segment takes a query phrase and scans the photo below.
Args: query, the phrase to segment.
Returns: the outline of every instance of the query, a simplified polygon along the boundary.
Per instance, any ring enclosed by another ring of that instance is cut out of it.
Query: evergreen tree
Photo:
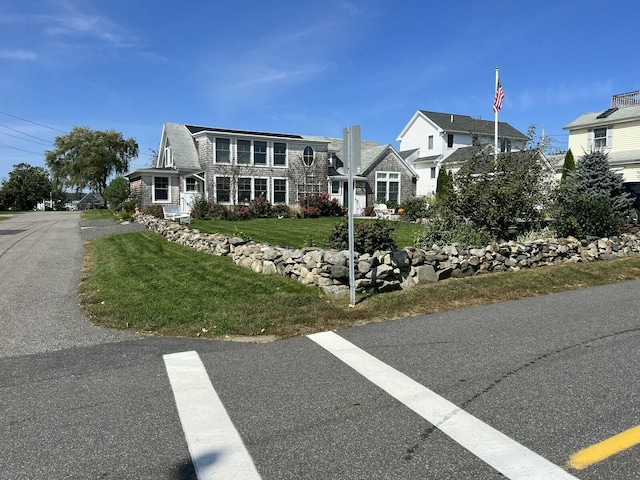
[[[621,225],[625,223],[630,215],[633,201],[623,188],[622,175],[614,172],[610,168],[606,154],[602,152],[591,152],[580,158],[575,171],[568,171],[564,180],[553,194],[553,215],[556,220],[556,230],[560,236],[574,236],[580,238],[588,236],[605,237],[617,234]]]
[[[570,149],[566,153],[562,170],[561,182],[565,182],[567,175],[571,172],[575,171],[576,167],[573,154]]]
[[[629,215],[633,201],[625,191],[623,185],[622,174],[616,173],[610,169],[607,154],[600,152],[592,152],[581,157],[576,169],[576,186],[578,192],[590,197],[602,197],[608,200],[614,212],[618,215],[623,218]]]
[[[452,172],[449,171],[444,167],[439,170],[437,179],[436,194],[436,201],[446,201],[446,198],[448,198],[454,193],[453,176]]]

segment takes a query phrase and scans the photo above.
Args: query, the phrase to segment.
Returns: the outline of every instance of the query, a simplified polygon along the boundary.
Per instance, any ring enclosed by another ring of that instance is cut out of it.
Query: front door
[[[355,188],[354,197],[355,203],[353,211],[355,215],[361,215],[363,210],[366,205],[366,189],[364,181],[355,181]],[[344,208],[349,206],[348,182],[346,181],[342,183],[342,194],[343,192],[342,205]]]
[[[193,202],[196,198],[203,190],[203,182],[198,178],[194,176],[184,177],[182,188],[180,190],[180,205],[182,213],[190,213],[192,208]]]

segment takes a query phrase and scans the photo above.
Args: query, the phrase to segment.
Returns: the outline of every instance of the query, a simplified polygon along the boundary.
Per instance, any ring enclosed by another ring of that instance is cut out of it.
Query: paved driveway
[[[0,322],[3,340],[0,344],[0,357],[31,354],[65,349],[70,347],[94,345],[134,338],[132,334],[96,327],[90,324],[78,307],[78,287],[83,263],[83,237],[112,232],[119,225],[110,220],[87,223],[81,230],[80,212],[30,212],[11,216],[8,220],[0,221],[0,303],[2,311]],[[119,227],[123,230],[139,228],[138,224]]]

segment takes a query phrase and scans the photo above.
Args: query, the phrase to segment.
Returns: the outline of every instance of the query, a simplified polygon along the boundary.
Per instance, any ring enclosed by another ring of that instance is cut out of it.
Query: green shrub
[[[429,204],[428,200],[424,197],[417,197],[406,200],[398,207],[404,210],[402,214],[403,218],[409,221],[414,221],[420,218],[426,218],[428,215]]]
[[[151,215],[158,218],[162,218],[164,217],[164,213],[162,207],[159,205],[152,205],[146,209],[143,213],[148,214],[146,215]]]
[[[209,212],[209,203],[203,195],[197,195],[193,200],[191,204],[191,215],[194,219],[199,220],[208,218]]]
[[[135,199],[129,199],[127,200],[121,204],[121,210],[127,212],[133,213],[137,204],[137,200]]]
[[[471,223],[458,216],[434,216],[428,223],[424,224],[422,230],[419,232],[415,243],[417,247],[427,249],[431,248],[434,244],[440,246],[450,245],[455,243],[464,246],[485,246],[496,240],[485,230],[479,229]]]
[[[564,212],[558,211],[559,214],[556,219],[555,228],[560,237],[574,236],[581,239],[587,236],[606,237],[618,234],[619,228],[623,223],[614,210],[612,203],[609,199],[601,196],[581,195],[575,198],[566,199],[562,208]]]
[[[122,177],[115,177],[103,191],[103,196],[108,203],[111,209],[117,212],[121,210],[122,203],[126,201],[130,194],[128,181]]]
[[[394,229],[391,222],[377,220],[374,222],[366,222],[354,224],[354,250],[361,254],[367,253],[372,254],[378,250],[385,251],[398,249],[394,239],[390,236]],[[340,222],[334,226],[327,242],[327,247],[337,250],[345,250],[349,248],[349,231],[347,222]]]
[[[289,218],[294,215],[291,209],[288,205],[284,204],[275,204],[277,205],[272,205],[271,209],[271,213],[273,217],[282,218]]]

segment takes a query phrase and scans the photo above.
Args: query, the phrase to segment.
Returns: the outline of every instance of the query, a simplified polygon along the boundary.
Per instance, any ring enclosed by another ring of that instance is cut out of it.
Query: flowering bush
[[[249,205],[249,209],[251,214],[254,218],[267,218],[272,216],[272,206],[270,202],[261,194],[260,196],[250,201]]]
[[[321,215],[320,209],[314,206],[310,206],[308,207],[302,207],[300,213],[301,217],[304,218],[319,218]]]
[[[242,205],[238,205],[233,208],[231,217],[226,219],[233,220],[248,220],[252,218],[252,214],[248,206]]]
[[[344,216],[347,210],[339,204],[337,199],[330,199],[328,192],[323,194],[315,195],[304,197],[300,200],[300,204],[303,208],[316,207],[319,211],[319,216],[325,217],[332,216]]]

